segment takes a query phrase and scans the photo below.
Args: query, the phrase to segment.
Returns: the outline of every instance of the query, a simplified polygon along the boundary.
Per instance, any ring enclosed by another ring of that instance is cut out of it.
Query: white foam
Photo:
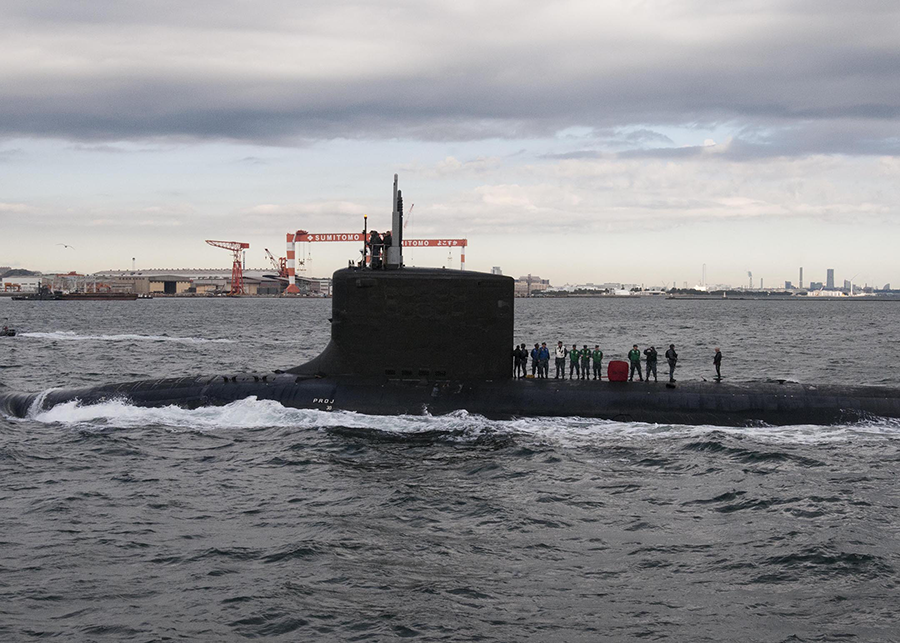
[[[30,405],[26,413],[26,417],[30,419],[36,418],[40,411],[47,396],[56,389],[46,389],[37,395]]]
[[[121,400],[117,400],[91,405],[82,405],[77,401],[67,402],[34,414],[29,418],[42,423],[56,423],[66,425],[93,425],[122,428],[140,427],[149,425],[162,426],[175,429],[206,430],[228,428],[291,427],[314,426],[313,411],[289,409],[276,402],[251,397],[222,407],[205,407],[189,410],[175,406],[157,407],[138,407]]]
[[[113,401],[87,406],[74,402],[63,403],[45,411],[37,411],[37,401],[28,419],[47,424],[124,428],[160,426],[173,430],[203,431],[276,427],[319,430],[338,427],[414,435],[434,432],[445,434],[446,439],[468,441],[487,434],[526,436],[535,443],[575,448],[607,441],[638,443],[644,441],[677,438],[703,438],[713,433],[726,434],[762,442],[814,444],[863,439],[895,439],[900,437],[900,421],[884,419],[837,426],[800,425],[780,427],[736,427],[669,425],[620,422],[572,417],[528,418],[509,420],[493,420],[461,411],[442,416],[420,415],[378,416],[345,411],[327,411],[287,408],[277,402],[250,397],[224,406],[188,410],[173,406],[157,408],[138,407],[122,401]]]
[[[258,399],[254,396],[222,406],[209,406],[189,410],[175,406],[157,407],[139,407],[122,400],[115,400],[92,405],[82,405],[77,400],[57,405],[47,410],[35,412],[44,394],[32,405],[29,419],[40,423],[84,426],[89,425],[122,428],[158,426],[179,430],[196,430],[239,429],[281,427],[288,428],[326,429],[338,427],[413,434],[436,431],[446,432],[479,431],[492,423],[479,416],[471,416],[463,411],[442,417],[422,416],[375,416],[346,411],[329,412],[311,409],[288,408],[275,401]]]
[[[71,341],[142,341],[159,342],[196,343],[234,343],[234,340],[226,339],[212,339],[193,337],[176,337],[153,335],[127,334],[109,335],[80,335],[70,331],[55,331],[53,332],[32,332],[20,333],[19,336],[24,337],[52,340]]]

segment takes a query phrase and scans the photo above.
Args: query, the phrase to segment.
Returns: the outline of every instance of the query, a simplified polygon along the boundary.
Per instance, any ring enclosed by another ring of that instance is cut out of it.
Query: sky
[[[667,285],[699,282],[704,263],[710,283],[746,284],[748,271],[771,287],[799,279],[824,281],[826,267],[858,283],[900,285],[900,4],[893,0],[730,0],[454,1],[143,0],[5,0],[0,6],[0,264],[46,271],[142,268],[225,268],[230,255],[203,243],[205,239],[249,241],[248,267],[265,266],[264,247],[283,257],[286,231],[349,232],[361,230],[364,213],[376,230],[390,228],[392,178],[397,172],[409,215],[407,238],[467,238],[467,269],[539,275],[555,284],[621,282]],[[309,250],[308,275],[325,276],[359,255],[353,244],[314,244]],[[459,251],[419,249],[405,255],[408,264],[459,267]]]

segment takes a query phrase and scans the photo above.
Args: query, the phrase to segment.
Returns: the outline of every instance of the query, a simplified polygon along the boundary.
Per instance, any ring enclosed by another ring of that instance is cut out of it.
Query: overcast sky
[[[204,238],[250,241],[249,265],[263,266],[263,247],[283,256],[285,232],[301,228],[316,232],[357,231],[366,212],[373,228],[388,228],[392,175],[399,172],[407,206],[415,202],[407,237],[468,237],[467,268],[485,270],[499,264],[506,275],[539,274],[555,283],[621,281],[651,284],[698,282],[705,262],[711,283],[746,283],[748,270],[771,286],[792,278],[803,264],[807,280],[824,280],[826,267],[835,267],[838,278],[900,287],[900,6],[896,0],[637,0],[566,2],[479,0],[374,2],[271,0],[3,0],[0,11],[0,265],[79,272],[130,267],[133,256],[140,268],[227,267],[228,254],[204,245]],[[311,274],[326,275],[357,255],[354,246],[320,244],[312,248]],[[415,250],[407,263],[444,266],[450,258],[443,250]]]

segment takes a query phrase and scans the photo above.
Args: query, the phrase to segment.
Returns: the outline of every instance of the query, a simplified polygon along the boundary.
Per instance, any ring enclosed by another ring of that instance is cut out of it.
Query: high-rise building
[[[495,267],[492,267],[491,273],[497,275],[502,275],[502,272],[501,267],[497,266],[493,266]]]
[[[792,290],[793,288],[793,283],[790,281],[786,281],[785,280],[784,285],[785,290]]]
[[[833,290],[834,288],[834,269],[832,268],[827,269],[826,284],[826,289]]]
[[[521,297],[529,297],[536,292],[545,290],[551,287],[549,279],[542,279],[538,276],[530,275],[520,277],[516,282],[515,287],[515,295]]]
[[[800,267],[799,272],[799,288],[803,290],[803,267]]]
[[[843,282],[843,290],[847,291],[851,290],[852,285],[850,280],[845,279]]]

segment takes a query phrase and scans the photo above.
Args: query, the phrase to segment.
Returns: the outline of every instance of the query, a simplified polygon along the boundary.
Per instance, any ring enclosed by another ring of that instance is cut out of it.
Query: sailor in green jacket
[[[643,381],[641,363],[641,353],[637,345],[633,345],[633,349],[627,354],[630,362],[630,370],[629,381],[633,381],[633,376],[636,370],[640,381]]]
[[[573,348],[569,351],[570,365],[570,379],[578,378],[579,374],[579,363],[581,352],[577,348],[577,344],[573,344]]]
[[[595,345],[595,348],[592,353],[593,366],[593,370],[594,380],[600,380],[602,375],[602,364],[603,352],[599,349],[599,345]]]
[[[586,380],[590,379],[590,370],[591,352],[585,343],[581,352],[581,379]]]

